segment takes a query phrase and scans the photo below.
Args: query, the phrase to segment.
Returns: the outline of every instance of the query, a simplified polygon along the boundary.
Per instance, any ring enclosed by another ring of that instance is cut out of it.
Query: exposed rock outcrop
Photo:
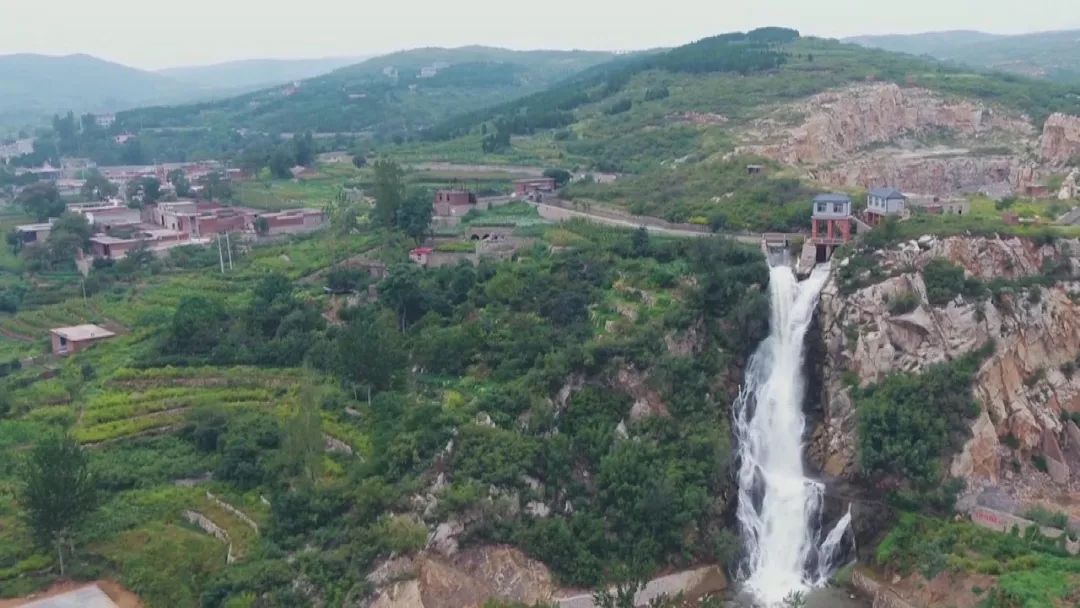
[[[978,101],[947,98],[925,89],[888,83],[871,83],[822,92],[798,103],[784,105],[743,133],[745,145],[739,151],[760,154],[786,164],[808,167],[813,178],[833,186],[869,187],[887,184],[911,192],[940,195],[964,191],[1010,192],[1034,183],[1042,176],[1031,167],[1031,151],[1036,145],[1036,130],[1027,117],[1010,113]],[[1067,129],[1045,138],[1047,149],[1056,155],[1064,154]]]
[[[1013,136],[1027,137],[1033,135],[1034,129],[1026,119],[1005,114],[981,103],[968,100],[949,101],[925,89],[898,86],[892,83],[874,83],[827,91],[813,96],[794,110],[802,110],[807,117],[800,125],[785,130],[782,142],[760,149],[765,154],[787,164],[816,164],[846,159],[854,152],[874,144],[894,141],[903,136],[917,136],[940,130],[946,130],[971,138],[996,131]],[[758,127],[775,133],[775,126],[761,122]]]
[[[982,411],[972,422],[972,435],[947,466],[953,475],[965,478],[972,488],[988,484],[1080,484],[1080,461],[1069,456],[1070,440],[1061,412],[1080,412],[1080,374],[1068,373],[1080,354],[1080,303],[1075,302],[1080,283],[1062,282],[1046,287],[1022,288],[982,302],[958,299],[938,308],[929,306],[921,269],[933,258],[944,257],[963,267],[968,277],[1017,279],[1038,274],[1051,261],[1074,270],[1080,268],[1080,242],[1060,240],[1052,246],[1017,238],[954,237],[914,243],[874,255],[875,261],[889,276],[885,280],[842,295],[834,279],[823,291],[820,315],[827,357],[824,366],[824,415],[812,441],[811,456],[828,475],[851,478],[857,474],[855,412],[844,375],[865,387],[894,372],[919,372],[936,363],[952,360],[993,340],[996,349],[976,373],[973,390]],[[887,303],[896,295],[915,293],[922,304],[907,314],[890,314]],[[1031,464],[1033,454],[1046,458],[1046,475]]]
[[[395,574],[414,574],[413,578],[384,585],[366,605],[370,608],[476,608],[493,598],[528,604],[549,601],[555,590],[549,570],[541,563],[531,559],[512,547],[498,545],[476,547],[460,552],[451,559],[427,555],[378,568],[376,572],[394,573],[387,578],[379,576],[378,580],[393,580]]]
[[[1060,166],[1074,158],[1080,156],[1080,117],[1059,113],[1053,113],[1045,122],[1039,144],[1040,157],[1043,161],[1053,165]]]

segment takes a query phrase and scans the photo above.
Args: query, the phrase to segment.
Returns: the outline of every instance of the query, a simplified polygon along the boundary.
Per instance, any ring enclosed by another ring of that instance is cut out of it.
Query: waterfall
[[[824,489],[821,483],[807,477],[803,469],[804,397],[803,348],[805,335],[812,320],[820,292],[828,277],[828,266],[818,266],[808,279],[800,283],[789,266],[777,263],[770,268],[770,335],[760,344],[750,360],[744,384],[735,405],[735,430],[740,460],[737,516],[745,538],[747,557],[742,572],[747,590],[764,606],[777,606],[789,594],[823,584],[834,567],[834,557],[850,521],[850,514],[841,520],[822,543],[820,520]]]

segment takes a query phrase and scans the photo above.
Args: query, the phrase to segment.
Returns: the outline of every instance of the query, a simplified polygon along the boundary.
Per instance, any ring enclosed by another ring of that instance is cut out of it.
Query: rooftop
[[[32,224],[20,225],[16,226],[16,230],[19,232],[36,232],[46,230],[51,230],[52,224],[48,222],[44,223],[36,223]]]
[[[89,324],[51,329],[50,331],[71,341],[78,341],[114,337],[115,333],[96,325]]]
[[[851,199],[848,195],[841,193],[823,193],[825,194],[820,194],[814,197],[814,202],[837,203],[850,203]]]
[[[906,199],[905,194],[894,188],[874,188],[869,191],[870,196],[886,199],[893,199],[897,198]]]

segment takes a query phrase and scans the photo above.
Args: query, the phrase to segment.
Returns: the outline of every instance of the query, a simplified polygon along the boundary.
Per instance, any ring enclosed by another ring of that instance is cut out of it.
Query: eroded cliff
[[[982,191],[1002,195],[1040,182],[1080,154],[1080,117],[1054,113],[1045,123],[1041,133],[1028,117],[980,101],[945,97],[925,89],[888,83],[867,83],[824,92],[798,102],[782,105],[743,130],[741,151],[760,154],[786,164],[804,168],[812,178],[826,185],[848,187],[896,186],[908,192],[935,195]]]
[[[811,443],[810,457],[831,477],[859,479],[856,416],[851,385],[869,386],[896,372],[922,372],[930,365],[953,360],[992,341],[994,350],[978,369],[972,389],[981,411],[971,420],[971,437],[942,466],[952,474],[965,480],[969,498],[989,488],[1019,503],[1046,501],[1062,504],[1062,497],[1080,497],[1080,431],[1069,417],[1080,410],[1080,373],[1073,374],[1080,352],[1080,283],[1073,279],[1080,268],[1080,241],[1064,240],[1041,244],[1021,238],[966,237],[924,238],[890,250],[867,253],[884,278],[874,281],[865,270],[861,287],[843,291],[835,274],[823,293],[820,311],[824,349],[822,401],[823,416]],[[989,282],[998,278],[994,292],[983,297],[957,297],[943,306],[929,305],[924,270],[934,258],[944,258],[962,267],[967,277]],[[890,312],[890,302],[912,293],[917,303],[911,310]],[[1053,272],[1056,279],[1031,280]],[[835,265],[852,264],[852,260],[837,259]]]

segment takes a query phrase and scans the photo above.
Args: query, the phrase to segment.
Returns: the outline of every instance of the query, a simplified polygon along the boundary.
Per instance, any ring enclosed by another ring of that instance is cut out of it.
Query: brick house
[[[557,187],[556,180],[550,177],[532,178],[520,179],[514,181],[514,192],[515,196],[527,196],[534,193],[552,193],[556,191]]]
[[[441,217],[458,217],[463,215],[476,206],[477,199],[474,193],[464,189],[441,189],[436,191],[434,203],[434,215]]]
[[[65,355],[82,351],[99,341],[114,337],[115,333],[96,325],[90,324],[50,329],[53,355]]]
[[[851,240],[853,231],[852,201],[848,195],[840,193],[828,193],[818,195],[813,199],[812,216],[812,232],[811,239],[817,250],[816,256],[819,261],[825,261],[829,259],[837,247]]]

